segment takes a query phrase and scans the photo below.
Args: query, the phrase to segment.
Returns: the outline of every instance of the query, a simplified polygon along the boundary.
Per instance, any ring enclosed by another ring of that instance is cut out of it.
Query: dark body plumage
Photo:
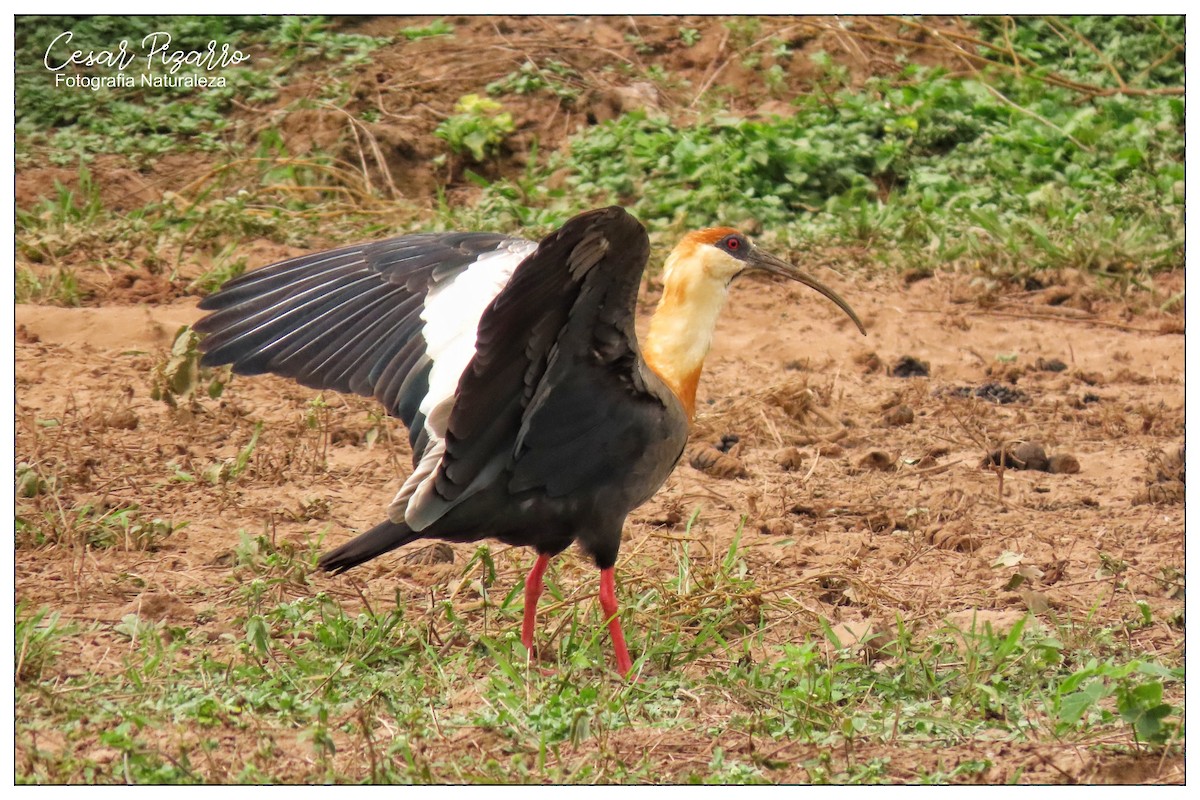
[[[643,361],[634,331],[633,307],[650,248],[644,227],[622,209],[614,207],[580,214],[538,244],[490,233],[417,234],[295,258],[239,277],[200,304],[213,312],[198,323],[205,365],[231,364],[238,374],[272,373],[290,377],[307,386],[373,396],[409,427],[415,470],[381,524],[321,558],[321,568],[340,572],[421,537],[470,542],[488,537],[553,556],[577,540],[603,571],[615,563],[625,516],[659,489],[684,450],[688,418],[677,397]],[[516,268],[487,301],[473,331],[474,349],[452,387],[432,371],[449,347],[432,341],[425,309],[442,293],[467,278],[489,258],[509,258]]]

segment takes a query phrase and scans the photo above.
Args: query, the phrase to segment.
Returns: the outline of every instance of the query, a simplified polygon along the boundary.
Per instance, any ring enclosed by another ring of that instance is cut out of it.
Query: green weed
[[[516,129],[511,113],[503,111],[503,106],[492,100],[472,94],[461,98],[455,106],[455,113],[436,128],[435,135],[444,140],[455,154],[468,156],[477,163],[481,163],[497,153],[507,137]]]
[[[799,101],[794,116],[766,121],[715,118],[682,128],[662,117],[631,114],[592,128],[573,140],[568,157],[547,162],[546,171],[566,167],[579,206],[616,202],[629,205],[652,227],[676,229],[750,217],[804,245],[864,244],[899,266],[936,259],[943,263],[970,262],[997,276],[1020,279],[1043,270],[1071,267],[1126,281],[1140,274],[1179,266],[1183,243],[1182,207],[1177,189],[1183,180],[1182,133],[1174,97],[1098,97],[1078,109],[1063,90],[1043,90],[1041,120],[1023,114],[997,99],[982,82],[907,68],[899,81],[876,79],[865,92],[840,91]],[[488,194],[505,190],[493,183]]]
[[[262,420],[255,423],[249,440],[238,452],[234,457],[214,462],[202,471],[202,475],[210,483],[214,485],[221,485],[236,481],[248,468],[264,426]]]
[[[17,547],[50,545],[81,546],[106,549],[115,548],[127,551],[154,551],[168,538],[188,524],[160,518],[147,518],[137,504],[107,508],[85,502],[70,508],[58,508],[38,512],[30,511],[18,514],[16,520]]]
[[[545,91],[565,101],[574,101],[581,93],[578,73],[568,65],[554,59],[549,59],[539,65],[530,60],[525,61],[518,70],[497,81],[488,84],[486,90],[489,95],[513,94],[524,95]]]
[[[175,335],[169,354],[155,365],[151,378],[151,399],[160,400],[174,409],[181,399],[187,403],[196,403],[198,391],[202,391],[211,399],[219,398],[231,374],[228,368],[215,369],[200,368],[199,336],[188,326],[182,326]]]
[[[27,16],[18,20],[16,36],[19,63],[40,64],[50,41],[64,30],[72,30],[76,42],[107,43],[126,39],[135,43],[154,31],[171,31],[173,46],[203,50],[209,40],[228,43],[244,52],[253,52],[253,69],[244,64],[222,70],[227,85],[196,92],[185,87],[146,87],[135,90],[104,88],[88,92],[57,91],[52,78],[44,70],[21,70],[16,79],[18,158],[27,160],[44,151],[54,164],[72,165],[101,154],[121,154],[143,163],[179,150],[212,150],[237,146],[229,135],[234,123],[230,110],[236,102],[250,107],[276,97],[277,87],[299,74],[298,65],[311,62],[332,62],[342,71],[366,62],[371,51],[390,40],[338,32],[325,17],[271,16],[92,16],[83,18]],[[165,73],[165,68],[156,61],[151,74]]]
[[[443,19],[438,19],[429,25],[422,27],[411,26],[403,28],[400,32],[404,37],[410,41],[429,37],[438,36],[453,35],[454,27],[446,23]]]
[[[18,601],[15,611],[14,637],[15,641],[14,672],[18,681],[36,681],[40,679],[44,671],[54,663],[62,646],[62,639],[75,634],[77,630],[74,625],[62,622],[60,613],[43,606],[33,611],[25,601]]]

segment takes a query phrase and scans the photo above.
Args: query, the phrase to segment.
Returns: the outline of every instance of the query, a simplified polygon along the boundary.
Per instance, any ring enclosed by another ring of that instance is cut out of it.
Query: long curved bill
[[[835,291],[793,265],[759,249],[755,246],[745,260],[749,268],[757,268],[801,283],[815,290],[833,302],[849,316],[863,335],[866,335],[865,327],[849,304]]]

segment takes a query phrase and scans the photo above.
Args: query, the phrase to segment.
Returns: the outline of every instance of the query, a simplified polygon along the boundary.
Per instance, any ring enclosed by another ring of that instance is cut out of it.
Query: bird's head
[[[664,277],[669,293],[672,284],[723,293],[734,279],[745,274],[758,271],[779,275],[811,287],[839,306],[865,335],[865,328],[855,312],[839,294],[799,268],[760,249],[745,235],[732,228],[716,227],[690,232],[667,258]]]
[[[865,328],[853,310],[837,293],[800,269],[757,248],[747,236],[731,228],[720,227],[695,231],[687,235],[668,256],[664,266],[663,293],[642,348],[650,368],[663,379],[681,401],[689,418],[694,416],[696,389],[704,358],[708,352],[718,315],[726,299],[730,283],[738,276],[756,271],[780,275],[811,287],[838,305],[865,335]]]

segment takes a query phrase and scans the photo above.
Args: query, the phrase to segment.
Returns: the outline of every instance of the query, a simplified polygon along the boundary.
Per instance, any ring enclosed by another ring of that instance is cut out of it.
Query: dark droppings
[[[1047,360],[1040,357],[1036,360],[1034,367],[1037,371],[1061,373],[1067,369],[1067,364],[1061,360],[1056,358]]]
[[[895,364],[892,368],[891,373],[894,377],[908,378],[911,377],[928,377],[930,373],[929,368],[929,364],[911,356],[902,356]]]
[[[955,387],[946,391],[949,395],[959,397],[974,397],[994,403],[1003,405],[1018,402],[1028,402],[1029,398],[1024,392],[1002,384],[994,383],[988,383],[975,387]]]

